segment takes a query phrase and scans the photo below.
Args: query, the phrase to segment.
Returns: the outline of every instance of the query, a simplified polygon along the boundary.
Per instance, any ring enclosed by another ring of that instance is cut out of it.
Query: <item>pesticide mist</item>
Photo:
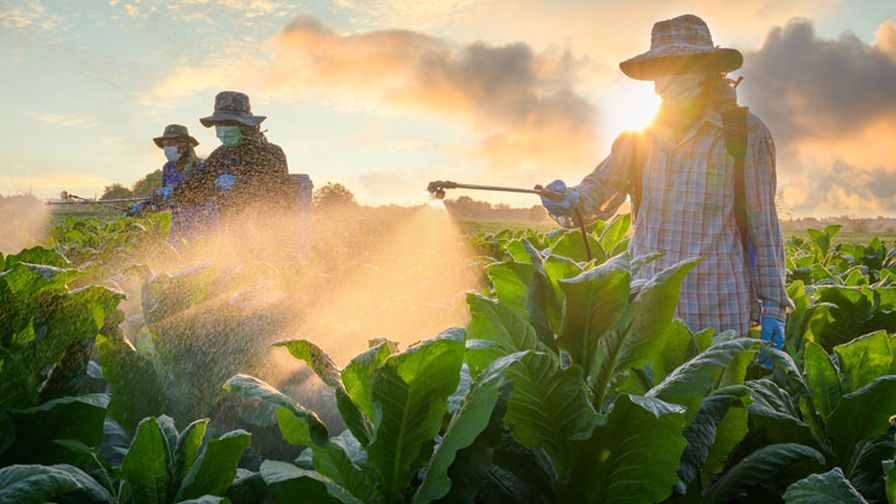
[[[37,198],[29,194],[22,195],[0,196],[0,253],[11,254],[43,242],[47,233],[50,215],[46,206]]]
[[[403,348],[448,328],[466,325],[465,292],[477,288],[481,272],[460,231],[446,211],[425,205],[414,208],[389,207],[369,208],[353,206],[315,209],[310,216],[298,217],[296,213],[244,215],[206,231],[204,236],[176,249],[159,239],[128,259],[131,264],[122,266],[114,287],[126,293],[124,334],[137,353],[146,356],[169,385],[159,392],[167,410],[185,418],[215,415],[217,421],[245,422],[246,407],[222,409],[228,398],[220,386],[235,373],[250,374],[272,384],[328,419],[338,419],[331,391],[285,349],[271,344],[284,340],[305,338],[323,349],[341,366],[367,348],[370,339],[382,338],[395,341]]]

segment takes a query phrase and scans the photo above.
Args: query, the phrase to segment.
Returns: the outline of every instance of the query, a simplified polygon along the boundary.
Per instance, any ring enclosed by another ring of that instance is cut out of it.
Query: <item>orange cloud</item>
[[[896,63],[896,20],[887,20],[880,26],[875,35],[875,39],[874,46],[883,53],[887,55]]]
[[[270,65],[262,75],[264,85],[283,92],[301,94],[315,91],[336,89],[370,95],[379,102],[456,118],[466,123],[481,139],[475,147],[464,146],[454,150],[474,158],[487,160],[490,176],[500,175],[511,169],[523,166],[554,165],[559,162],[590,163],[594,157],[594,108],[575,88],[576,62],[568,52],[550,51],[537,53],[525,42],[496,46],[478,42],[463,46],[422,33],[403,30],[391,30],[354,34],[340,34],[307,17],[291,24],[272,39],[273,54]]]

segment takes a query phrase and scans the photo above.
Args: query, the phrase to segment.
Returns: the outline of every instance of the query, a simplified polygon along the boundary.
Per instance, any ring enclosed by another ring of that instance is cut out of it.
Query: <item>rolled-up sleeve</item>
[[[610,154],[588,175],[574,188],[580,195],[578,208],[587,224],[598,219],[606,220],[614,214],[625,200],[628,193],[630,167],[634,161],[636,140],[634,133],[626,132],[619,136],[614,142]],[[556,222],[565,227],[572,227],[577,224],[570,219],[551,215]]]
[[[745,194],[747,206],[747,220],[749,237],[754,246],[756,257],[755,270],[753,274],[756,284],[757,295],[762,302],[762,316],[771,316],[784,321],[787,312],[793,310],[793,304],[787,295],[785,285],[785,254],[775,200],[776,186],[775,146],[769,130],[760,120],[751,117],[749,146],[745,163]]]

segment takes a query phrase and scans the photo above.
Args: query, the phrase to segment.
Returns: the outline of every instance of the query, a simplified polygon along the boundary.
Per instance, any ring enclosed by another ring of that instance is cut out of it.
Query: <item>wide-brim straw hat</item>
[[[658,76],[709,71],[724,73],[736,70],[743,64],[743,56],[737,49],[716,47],[713,43],[709,28],[702,19],[692,14],[688,14],[655,23],[652,30],[650,50],[620,63],[620,68],[627,76],[639,80],[655,80]]]
[[[162,135],[162,136],[153,138],[153,140],[157,146],[161,148],[163,140],[171,140],[175,139],[184,140],[188,140],[193,147],[199,146],[199,142],[195,138],[190,135],[187,127],[179,124],[171,124],[166,126]]]
[[[229,121],[235,121],[250,126],[256,126],[266,119],[266,116],[257,116],[252,114],[249,98],[246,94],[234,91],[223,91],[216,95],[214,110],[212,115],[199,119],[203,126],[210,127],[218,123]]]

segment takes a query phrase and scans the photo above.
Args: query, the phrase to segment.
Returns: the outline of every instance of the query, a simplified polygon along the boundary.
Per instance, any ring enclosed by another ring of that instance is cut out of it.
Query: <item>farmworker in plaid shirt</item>
[[[755,116],[749,113],[746,120],[747,138],[743,183],[748,244],[746,253],[735,217],[735,161],[727,151],[720,110],[723,99],[735,104],[734,88],[724,76],[742,65],[742,56],[737,50],[715,47],[706,23],[696,16],[686,15],[654,24],[650,50],[619,64],[624,74],[639,80],[652,80],[663,102],[655,122],[643,132],[622,134],[614,143],[609,156],[577,186],[567,187],[560,179],[547,185],[558,197],[541,199],[550,214],[561,226],[577,226],[579,215],[586,221],[610,218],[633,190],[630,184],[634,170],[640,168],[640,189],[630,250],[633,257],[657,253],[664,255],[641,269],[637,278],[648,278],[682,260],[700,255],[704,259],[685,279],[676,313],[693,331],[711,327],[719,331],[732,329],[742,334],[758,321],[762,327],[762,339],[783,348],[785,314],[794,307],[785,290],[784,250],[775,203],[775,148],[769,129]]]

